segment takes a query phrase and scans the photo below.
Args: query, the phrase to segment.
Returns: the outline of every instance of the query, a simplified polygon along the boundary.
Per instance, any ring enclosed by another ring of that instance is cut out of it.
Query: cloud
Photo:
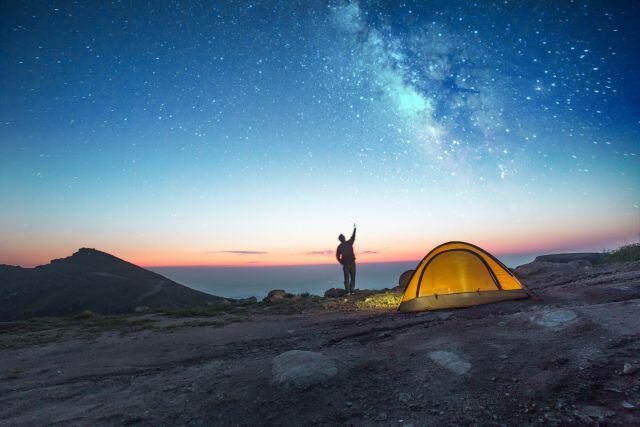
[[[209,251],[204,253],[209,254],[225,253],[239,255],[261,255],[270,253],[265,251],[245,250],[224,250],[220,251]]]
[[[333,255],[335,252],[335,250],[327,249],[329,250],[319,250],[306,252],[305,255],[314,256],[326,256]]]
[[[326,250],[318,250],[306,252],[304,253],[305,255],[314,256],[328,256],[333,255],[335,254],[335,250],[328,249]],[[357,251],[356,249],[356,255],[377,254],[381,252],[378,250],[371,250]]]

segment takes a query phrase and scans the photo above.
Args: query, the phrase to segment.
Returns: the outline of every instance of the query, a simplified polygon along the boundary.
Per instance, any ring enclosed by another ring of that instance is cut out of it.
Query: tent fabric
[[[449,242],[440,245],[429,252],[418,265],[406,288],[398,308],[399,312],[410,312],[465,307],[507,300],[529,298],[528,293],[509,269],[492,255],[477,246],[463,242]]]

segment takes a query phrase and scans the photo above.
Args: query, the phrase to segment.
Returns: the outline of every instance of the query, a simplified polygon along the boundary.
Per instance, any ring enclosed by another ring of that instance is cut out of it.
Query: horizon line
[[[135,264],[141,267],[148,268],[178,268],[182,267],[197,268],[213,267],[216,268],[245,268],[268,267],[288,267],[311,266],[329,266],[340,265],[335,262],[316,262],[276,264],[262,264],[255,262],[257,263],[233,264],[183,264],[165,265]],[[423,256],[413,259],[405,259],[382,261],[364,261],[355,263],[358,265],[369,264],[409,263],[419,263]],[[496,257],[509,256],[531,256],[535,257],[541,255],[548,255],[548,253],[536,254],[538,253],[515,253],[511,254],[506,254],[496,255]]]

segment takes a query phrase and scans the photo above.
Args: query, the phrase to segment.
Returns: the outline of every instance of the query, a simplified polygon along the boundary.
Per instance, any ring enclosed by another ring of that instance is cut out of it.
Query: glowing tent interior
[[[463,242],[449,242],[437,246],[426,255],[419,264],[408,283],[398,308],[399,312],[410,312],[465,307],[507,300],[528,298],[529,295],[522,285],[509,269],[492,255],[477,246]]]

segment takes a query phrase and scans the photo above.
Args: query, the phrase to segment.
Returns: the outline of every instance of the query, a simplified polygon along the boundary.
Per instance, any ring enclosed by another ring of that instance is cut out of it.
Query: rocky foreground
[[[265,303],[204,317],[175,317],[164,314],[146,314],[136,316],[37,321],[0,324],[0,425],[80,424],[85,425],[433,425],[452,424],[487,425],[544,425],[575,424],[640,425],[640,262],[592,266],[588,262],[567,266],[530,266],[519,274],[536,298],[457,310],[399,315],[388,309],[375,310],[364,302],[371,293],[300,306],[293,311]]]

